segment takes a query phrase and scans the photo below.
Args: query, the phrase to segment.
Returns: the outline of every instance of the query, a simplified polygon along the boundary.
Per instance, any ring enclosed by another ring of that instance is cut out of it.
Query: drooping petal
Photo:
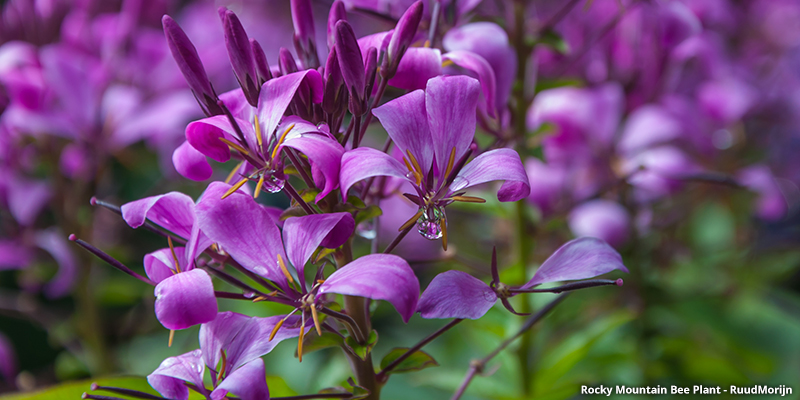
[[[457,159],[466,153],[474,137],[476,126],[476,111],[480,90],[480,84],[476,79],[466,76],[441,76],[429,80],[427,84],[425,104],[432,142],[439,171],[445,171],[453,148]]]
[[[236,133],[226,116],[219,115],[212,117],[203,119],[190,123],[186,128],[185,136],[188,142],[199,152],[219,162],[227,162],[230,158],[230,150],[227,144],[223,142],[220,138],[236,143]],[[236,119],[237,124],[241,129],[246,138],[251,136],[255,138],[252,122]]]
[[[71,251],[64,234],[54,227],[47,230],[38,232],[35,237],[36,245],[50,254],[58,265],[58,271],[54,277],[44,286],[44,292],[48,298],[59,298],[68,294],[71,290],[78,276],[78,263],[75,257]]]
[[[176,170],[183,176],[189,179],[197,181],[202,181],[210,178],[213,173],[213,171],[205,155],[197,150],[187,141],[178,147],[173,153],[172,160]]]
[[[542,264],[529,282],[522,286],[525,290],[543,283],[559,281],[587,279],[610,272],[617,269],[628,273],[628,269],[623,265],[620,254],[605,242],[596,238],[583,237],[572,240],[558,249]]]
[[[462,271],[450,270],[438,275],[433,279],[420,298],[417,310],[424,319],[447,319],[451,318],[478,319],[484,315],[494,304],[497,300],[496,294],[488,285],[476,278]]]
[[[516,201],[527,197],[530,193],[530,186],[528,178],[518,153],[511,149],[504,148],[488,151],[478,156],[462,169],[451,185],[450,192],[456,192],[468,187],[495,180],[505,180],[498,192],[498,200],[503,201]]]
[[[473,52],[464,50],[457,50],[445,54],[443,58],[449,61],[476,74],[482,89],[486,111],[492,118],[497,116],[495,97],[496,95],[496,80],[494,72],[490,64],[484,58]]]
[[[289,218],[284,222],[283,235],[287,256],[297,271],[300,279],[304,281],[304,266],[316,249],[328,238],[328,244],[335,248],[341,245],[352,235],[355,224],[352,214],[345,212],[327,214],[318,214]]]
[[[170,248],[164,248],[145,255],[143,262],[146,274],[151,281],[158,283],[172,276],[176,273],[175,262]],[[182,269],[187,265],[183,247],[175,247],[175,256],[177,257],[179,266]]]
[[[372,111],[379,120],[393,141],[402,151],[404,156],[407,157],[406,152],[410,151],[417,160],[426,175],[431,166],[434,154],[434,146],[428,122],[425,91],[417,90],[388,102]]]
[[[222,381],[211,394],[211,400],[221,400],[231,393],[243,400],[270,400],[269,390],[266,381],[264,363],[261,358],[257,358],[235,370]]]
[[[416,309],[419,293],[419,282],[407,262],[398,256],[386,254],[371,254],[357,259],[336,271],[320,286],[318,294],[333,293],[370,298],[374,300],[384,300],[390,302],[402,316],[404,322],[408,322]]]
[[[199,228],[206,233],[212,241],[218,244],[246,269],[282,285],[286,285],[286,279],[278,265],[277,258],[278,253],[285,259],[280,233],[269,212],[257,203],[252,197],[238,191],[221,200],[222,195],[230,189],[230,185],[220,182],[212,182],[197,204],[197,215]]]
[[[296,316],[288,317],[271,341],[267,340],[273,329],[284,317],[280,315],[266,318],[253,317],[233,312],[227,311],[218,313],[213,321],[203,324],[200,329],[199,336],[200,347],[203,351],[203,359],[207,365],[216,367],[220,361],[221,349],[225,351],[229,370],[235,369],[251,361],[268,353],[279,343],[283,340],[299,336],[300,331],[299,327],[300,317]]]
[[[184,329],[194,325],[212,321],[216,316],[218,308],[212,282],[207,272],[201,269],[193,269],[193,270],[176,274],[161,281],[155,288],[155,309],[156,317],[166,329],[176,330]]]
[[[199,349],[177,356],[168,358],[163,361],[156,370],[147,377],[148,382],[152,387],[166,398],[184,400],[188,398],[188,389],[183,382],[189,382],[199,387],[203,387],[203,376],[205,368],[201,358],[201,350]]]
[[[311,162],[318,170],[324,179],[324,186],[316,198],[317,203],[338,187],[339,181],[341,158],[344,153],[344,149],[337,141],[322,134],[308,133],[284,141],[283,146],[294,148],[307,156]]]
[[[305,78],[309,78],[305,81],[310,85],[312,94],[314,97],[313,101],[319,104],[322,100],[323,89],[322,76],[315,70],[306,70],[299,72],[291,73],[268,81],[263,84],[260,92],[257,112],[259,120],[262,125],[262,133],[268,137],[274,134],[275,130],[298,89]]]
[[[149,197],[121,205],[122,218],[133,228],[138,228],[148,219],[154,223],[184,238],[190,238],[192,227],[195,223],[194,202],[189,196],[178,192],[171,192],[166,194]]]
[[[406,175],[408,171],[402,163],[387,154],[372,148],[362,147],[346,152],[342,157],[340,175],[340,184],[343,198],[347,199],[347,194],[350,187],[357,182],[371,177],[380,176],[390,176],[408,180]]]
[[[388,81],[388,85],[402,89],[411,90],[424,89],[429,79],[442,74],[442,56],[439,49],[425,48],[409,48],[398,65],[395,75]]]

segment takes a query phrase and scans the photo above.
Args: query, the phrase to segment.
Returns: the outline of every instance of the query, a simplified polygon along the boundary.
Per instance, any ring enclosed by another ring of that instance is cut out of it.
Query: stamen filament
[[[303,343],[305,331],[305,319],[304,314],[301,318],[301,324],[299,337],[298,342],[298,356],[299,362],[302,362],[302,357]]]
[[[321,327],[321,323],[320,325],[318,314],[316,307],[312,303],[311,310],[312,318],[314,322],[316,330],[319,336],[322,336]]]
[[[259,195],[264,182],[265,177],[266,176],[262,173],[259,179],[256,187],[254,191],[253,198],[257,198]]]
[[[485,203],[486,201],[485,199],[477,197],[469,196],[453,196],[451,199],[454,201],[464,202],[471,203]]]
[[[258,145],[260,150],[262,146],[263,142],[261,130],[257,114],[254,117],[254,126]]]
[[[416,159],[410,151],[411,150],[407,150],[407,153],[409,157],[409,159],[414,167],[415,171],[419,174],[420,177],[423,176],[422,168],[420,166],[417,160]]]
[[[229,146],[235,149],[241,153],[249,156],[249,152],[241,146],[223,137],[219,137],[219,140],[223,142]]]
[[[442,239],[443,250],[447,252],[447,232],[446,221],[444,217],[443,216],[440,220],[440,224],[442,232]]]
[[[450,172],[451,172],[455,162],[456,149],[454,146],[451,152],[445,172],[443,176],[445,177],[449,176]]]
[[[170,330],[170,332],[168,342],[168,347],[171,347],[173,343],[174,338],[175,330]]]
[[[172,238],[168,236],[168,244],[173,258],[174,264],[176,271],[176,273],[180,273],[181,271],[179,264],[178,259],[176,255],[173,243]]]
[[[222,364],[219,372],[217,376],[217,381],[221,381],[222,378],[227,368],[227,359],[225,351],[221,349],[220,351],[221,355],[221,362]]]
[[[288,314],[281,320],[276,324],[271,333],[268,339],[268,341],[272,341],[274,337],[286,320],[298,310],[296,307],[293,311]]]
[[[224,199],[231,195],[242,187],[249,179],[249,177],[246,177],[241,180],[234,185],[225,192],[221,198],[222,199]]]
[[[279,253],[277,256],[277,260],[280,268],[283,273],[286,277],[290,284],[294,283],[293,277],[292,276],[289,272],[281,255]]]
[[[403,231],[407,229],[413,225],[422,215],[424,211],[420,210],[400,227],[397,231]]]
[[[241,168],[244,163],[244,161],[241,161],[235,168],[231,170],[225,181],[226,184],[229,184],[231,180],[232,180],[236,173]]]
[[[279,139],[277,143],[276,143],[271,155],[271,158],[274,159],[276,158],[278,150],[284,141],[289,132],[294,128],[295,124],[292,124],[285,130]]]

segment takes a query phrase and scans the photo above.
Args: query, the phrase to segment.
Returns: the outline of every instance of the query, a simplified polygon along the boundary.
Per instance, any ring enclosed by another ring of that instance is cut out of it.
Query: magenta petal
[[[281,327],[271,341],[267,340],[273,329],[284,317],[282,315],[264,318],[253,317],[228,311],[218,313],[215,319],[201,326],[199,336],[200,345],[203,350],[203,359],[207,365],[219,365],[221,350],[225,351],[230,370],[234,369],[268,353],[281,341],[299,336],[300,331],[299,327],[300,317],[296,316],[289,317]]]
[[[211,321],[217,316],[217,303],[212,282],[208,274],[203,269],[194,269],[190,271],[178,273],[160,282],[155,289],[155,311],[157,319],[168,329],[175,330],[185,329],[194,325]]]
[[[177,192],[171,192],[166,194],[149,197],[128,203],[121,206],[122,218],[133,228],[138,228],[148,219],[154,223],[184,238],[189,238],[195,221],[194,209],[195,205],[193,200],[185,194]]]
[[[183,382],[189,382],[199,387],[203,387],[203,376],[205,368],[201,358],[201,350],[198,349],[178,356],[168,358],[163,361],[156,370],[147,377],[148,382],[154,389],[167,398],[184,400],[188,398],[188,389]]]
[[[681,135],[682,129],[679,121],[667,113],[662,107],[654,105],[645,105],[634,110],[629,116],[620,140],[617,147],[623,152],[630,154],[655,145],[664,143],[673,140]]]
[[[518,153],[511,149],[504,148],[488,151],[478,156],[462,169],[452,184],[450,190],[454,192],[483,183],[498,180],[505,180],[498,192],[498,199],[505,202],[510,201],[516,201],[527,197],[530,193],[530,186],[528,178]]]
[[[455,148],[456,159],[466,153],[474,137],[476,126],[476,113],[478,100],[481,88],[478,81],[468,76],[440,76],[428,81],[425,101],[428,121],[433,145],[439,171],[445,171],[451,152]]]
[[[175,263],[171,248],[164,248],[145,255],[143,262],[146,274],[151,281],[158,283],[174,275],[176,271],[174,265]],[[187,265],[183,247],[175,247],[175,255],[182,270]]]
[[[185,142],[173,152],[172,160],[175,169],[183,176],[189,179],[197,181],[202,181],[210,178],[213,173],[213,171],[205,155],[193,148],[189,142]]]
[[[522,286],[525,290],[543,283],[559,281],[587,279],[610,272],[617,269],[628,273],[628,269],[622,264],[622,258],[616,250],[600,239],[588,237],[581,237],[568,242],[557,250],[542,264],[529,282]]]
[[[568,222],[570,229],[576,237],[585,236],[595,237],[605,241],[614,247],[618,247],[624,244],[628,237],[631,220],[629,213],[622,205],[613,201],[601,199],[596,199],[584,203],[574,208],[570,213],[568,217]]]
[[[419,283],[413,271],[405,260],[398,256],[385,254],[372,254],[357,259],[334,272],[319,288],[319,295],[327,293],[336,293],[345,295],[365,297],[375,300],[384,300],[390,302],[402,316],[404,322],[408,322],[416,309],[419,293]]]
[[[231,186],[221,182],[213,182],[202,196],[197,206],[198,225],[202,231],[207,233],[210,239],[218,244],[246,269],[282,285],[286,283],[286,279],[276,262],[278,253],[285,259],[280,233],[269,211],[255,202],[252,197],[240,192],[236,192],[224,199],[220,198]]]
[[[462,50],[457,50],[445,54],[443,59],[451,61],[455,64],[476,74],[481,86],[485,104],[485,108],[491,117],[497,117],[495,95],[496,97],[496,80],[494,72],[490,64],[482,57],[470,51]]]
[[[379,120],[391,138],[403,153],[403,157],[408,157],[406,152],[410,151],[423,169],[426,173],[432,164],[434,154],[433,149],[433,141],[428,122],[426,107],[426,94],[421,90],[417,90],[390,101],[372,111]]]
[[[401,60],[398,66],[395,75],[387,82],[390,86],[402,89],[411,90],[424,89],[429,79],[438,76],[442,74],[442,58],[440,50],[429,48],[409,48]]]
[[[36,245],[50,254],[58,265],[58,271],[54,277],[45,285],[44,292],[48,298],[59,298],[68,294],[71,290],[78,276],[78,263],[75,257],[72,253],[64,234],[56,228],[51,228],[44,231],[38,232],[35,237]]]
[[[335,140],[321,134],[308,133],[291,139],[284,140],[283,146],[294,148],[307,156],[313,165],[318,168],[324,178],[324,186],[316,198],[318,202],[338,187],[340,170],[341,158],[344,153],[342,146]]]
[[[11,269],[21,269],[27,267],[31,262],[34,256],[32,250],[16,240],[0,240],[0,271]]]
[[[354,219],[350,213],[342,212],[329,214],[318,214],[289,218],[284,222],[283,235],[287,255],[292,264],[298,272],[300,279],[303,280],[304,266],[316,249],[327,239],[329,247],[335,248],[346,242],[352,234],[355,226]]]
[[[30,181],[22,179],[16,179],[12,177],[8,183],[7,196],[8,208],[15,220],[22,225],[28,226],[34,223],[37,216],[50,199],[52,193],[48,184],[40,181]]]
[[[462,271],[450,270],[436,276],[428,286],[420,298],[417,310],[424,319],[447,319],[451,318],[472,319],[479,319],[493,306],[497,299],[495,292],[486,284],[478,279]]]
[[[757,215],[763,219],[775,221],[780,219],[785,216],[788,208],[788,204],[769,167],[765,165],[753,165],[739,171],[736,175],[738,182],[758,194],[755,206]]]
[[[342,160],[340,174],[340,182],[343,198],[347,199],[347,194],[350,187],[357,182],[367,178],[378,176],[390,176],[408,180],[407,175],[408,171],[402,163],[394,158],[382,152],[375,149],[365,147],[361,147],[356,149],[348,151],[342,156]]]
[[[232,142],[236,143],[236,132],[229,122],[228,118],[222,115],[212,117],[203,119],[190,123],[186,128],[185,134],[188,142],[194,148],[201,153],[219,162],[227,162],[230,158],[230,150],[227,144],[219,139],[224,138]],[[237,123],[242,130],[246,137],[250,136],[254,136],[252,123],[250,122],[237,119]]]
[[[222,381],[211,394],[211,400],[222,400],[227,394],[231,393],[243,400],[270,400],[269,390],[266,381],[264,363],[261,358],[257,358],[235,370]]]
[[[310,85],[312,94],[315,98],[312,100],[316,103],[320,103],[323,90],[322,76],[315,70],[307,70],[299,72],[291,73],[280,77],[271,79],[263,84],[260,92],[258,106],[258,115],[259,121],[262,125],[262,134],[271,137],[301,84],[306,77],[306,82]]]

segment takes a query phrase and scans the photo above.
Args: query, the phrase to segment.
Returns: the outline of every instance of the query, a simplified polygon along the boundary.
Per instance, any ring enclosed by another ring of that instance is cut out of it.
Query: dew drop
[[[375,219],[370,219],[372,220],[365,221],[357,225],[356,230],[358,235],[366,239],[371,240],[376,237],[376,233]]]
[[[427,209],[417,221],[418,232],[427,239],[432,240],[440,239],[443,235],[441,221],[445,216],[444,211],[437,207],[432,207],[434,208]]]
[[[275,193],[279,192],[284,189],[285,183],[285,178],[278,175],[283,175],[277,173],[273,170],[269,170],[264,172],[264,177],[263,188],[267,191],[271,193]]]
[[[255,293],[251,291],[247,291],[243,293],[243,295],[244,297],[250,299],[255,297]]]

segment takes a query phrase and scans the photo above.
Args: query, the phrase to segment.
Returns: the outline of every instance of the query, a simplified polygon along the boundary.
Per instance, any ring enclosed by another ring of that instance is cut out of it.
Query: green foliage
[[[390,371],[389,374],[419,371],[431,367],[439,366],[439,365],[434,358],[424,351],[418,350],[413,353]],[[410,350],[409,348],[395,348],[390,351],[382,360],[380,364],[381,369],[384,369]]]

